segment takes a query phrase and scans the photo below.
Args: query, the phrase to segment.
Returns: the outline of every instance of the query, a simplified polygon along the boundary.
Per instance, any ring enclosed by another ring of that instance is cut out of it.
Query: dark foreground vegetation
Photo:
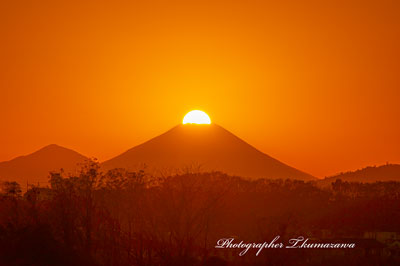
[[[269,180],[265,179],[250,181],[220,173],[188,173],[161,178],[154,178],[142,172],[130,173],[120,168],[101,174],[98,163],[90,161],[77,176],[65,177],[63,173],[50,173],[49,188],[31,186],[24,194],[17,183],[3,182],[0,196],[0,265],[189,265],[394,265],[398,262],[398,234],[400,223],[400,183],[388,182],[365,184],[336,181],[329,189],[322,189],[309,182],[286,180]],[[356,248],[351,250],[323,249],[264,249],[258,257],[253,250],[240,258],[240,249],[214,249],[218,239],[231,237],[248,242],[268,242],[279,235],[283,241],[300,236],[320,240],[356,242]],[[385,238],[385,232],[395,232],[389,237]]]

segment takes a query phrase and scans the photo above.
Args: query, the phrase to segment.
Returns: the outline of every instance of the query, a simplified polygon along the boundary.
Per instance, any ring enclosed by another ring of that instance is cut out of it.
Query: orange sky
[[[343,171],[387,162],[400,163],[400,1],[274,1],[280,4],[263,1],[66,1],[7,1],[0,1],[0,161],[31,152],[52,142],[71,148],[85,155],[108,159],[167,130],[180,122],[187,111],[198,109],[206,111],[214,122],[224,127],[262,151],[288,164],[320,177]]]

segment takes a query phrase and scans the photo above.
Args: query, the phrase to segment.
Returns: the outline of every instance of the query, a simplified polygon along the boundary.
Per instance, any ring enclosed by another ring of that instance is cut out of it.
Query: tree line
[[[218,239],[229,237],[250,241],[261,242],[279,235],[283,240],[300,235],[317,237],[328,231],[332,237],[362,236],[365,231],[396,231],[400,222],[400,182],[350,183],[338,180],[329,188],[320,188],[313,183],[296,180],[272,180],[268,179],[250,180],[217,172],[204,173],[188,171],[184,173],[162,177],[154,177],[142,171],[130,172],[124,169],[114,169],[103,173],[97,161],[91,160],[81,167],[80,174],[69,176],[61,171],[50,173],[48,187],[32,186],[23,194],[18,183],[13,182],[2,182],[0,197],[0,265],[183,265],[286,265],[311,264],[319,256],[315,263],[325,260],[327,265],[333,255],[304,251],[267,251],[257,257],[249,254],[242,258],[233,253],[214,250]],[[372,261],[361,257],[351,258],[357,263],[368,265]],[[344,254],[343,261],[349,260]]]

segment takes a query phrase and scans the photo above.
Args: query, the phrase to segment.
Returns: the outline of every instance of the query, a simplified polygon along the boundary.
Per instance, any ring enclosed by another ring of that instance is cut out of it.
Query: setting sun
[[[198,110],[193,110],[186,114],[183,120],[183,124],[211,124],[211,121],[209,117],[205,112]]]

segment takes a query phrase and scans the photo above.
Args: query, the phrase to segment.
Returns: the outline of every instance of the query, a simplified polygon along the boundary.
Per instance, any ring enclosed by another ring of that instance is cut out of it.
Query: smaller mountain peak
[[[51,144],[47,145],[33,153],[34,154],[42,154],[55,153],[53,152],[60,153],[71,153],[71,152],[75,153],[76,152],[72,150],[56,144]]]
[[[27,157],[43,158],[52,159],[57,158],[61,158],[64,156],[69,156],[85,158],[84,156],[73,150],[56,144],[50,144],[32,153],[25,156],[23,157],[29,158]]]

